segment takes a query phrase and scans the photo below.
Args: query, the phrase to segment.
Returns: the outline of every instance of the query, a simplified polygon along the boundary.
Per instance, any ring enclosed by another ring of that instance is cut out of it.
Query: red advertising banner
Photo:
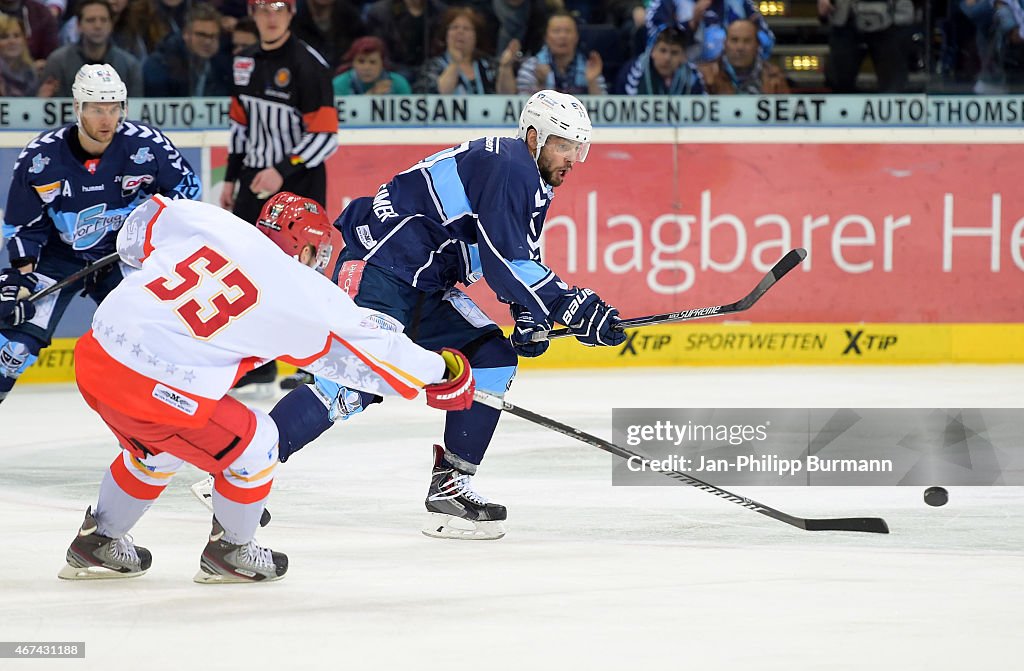
[[[808,249],[808,259],[743,318],[758,322],[1024,322],[1024,167],[1009,159],[1010,148],[998,145],[892,144],[598,144],[559,188],[545,227],[544,261],[569,282],[594,288],[628,317],[734,301],[747,293],[783,253],[794,246]],[[382,182],[443,146],[342,146],[329,162],[329,213],[336,216],[351,197],[374,194]],[[482,287],[471,292],[492,316],[502,322],[508,312]]]

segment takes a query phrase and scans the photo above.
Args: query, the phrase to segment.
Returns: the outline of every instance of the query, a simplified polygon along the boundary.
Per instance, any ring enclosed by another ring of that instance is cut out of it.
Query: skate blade
[[[212,574],[200,569],[193,578],[194,582],[201,584],[227,584],[250,583],[260,583],[277,581],[283,578],[285,574],[273,577],[268,577],[258,580],[249,579],[234,575]]]
[[[89,580],[112,579],[120,579],[137,577],[143,575],[146,571],[124,573],[112,570],[102,566],[76,567],[66,564],[58,573],[58,578],[66,580]]]
[[[212,494],[214,480],[212,476],[208,477],[191,485],[190,489],[193,495],[205,506],[212,512],[213,511]]]
[[[212,494],[214,483],[213,475],[208,477],[191,485],[190,490],[195,497],[211,512],[214,512]],[[271,522],[271,515],[265,507],[261,514],[260,527],[265,527]]]
[[[501,538],[505,535],[506,531],[503,521],[472,521],[457,517],[440,513],[428,513],[428,520],[421,529],[422,533],[429,537],[445,539],[474,540],[496,540]]]

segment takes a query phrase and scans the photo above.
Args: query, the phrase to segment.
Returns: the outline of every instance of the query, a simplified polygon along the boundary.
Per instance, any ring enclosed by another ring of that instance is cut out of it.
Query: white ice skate
[[[192,493],[210,512],[213,512],[213,504],[212,495],[214,484],[214,477],[210,475],[205,478],[189,486]],[[266,527],[271,520],[271,515],[265,507],[261,516],[260,527]]]

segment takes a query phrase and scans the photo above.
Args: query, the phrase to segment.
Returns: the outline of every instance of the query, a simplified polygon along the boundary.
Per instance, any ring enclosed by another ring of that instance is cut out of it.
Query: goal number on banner
[[[205,276],[210,276],[221,284],[223,288],[205,303],[191,296],[175,309],[194,336],[200,339],[209,339],[235,319],[245,314],[259,302],[260,290],[240,268],[211,247],[204,246],[188,257],[175,265],[173,278],[161,277],[146,284],[146,288],[161,301],[172,302],[188,296],[198,288]]]

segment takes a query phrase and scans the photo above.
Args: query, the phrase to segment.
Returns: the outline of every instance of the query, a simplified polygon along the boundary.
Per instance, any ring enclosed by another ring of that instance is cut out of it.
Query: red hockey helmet
[[[323,274],[330,276],[343,246],[341,236],[328,220],[323,208],[316,201],[288,192],[278,192],[266,202],[257,221],[257,228],[267,236],[288,255],[298,259],[302,250],[308,245],[314,248],[312,267]]]

